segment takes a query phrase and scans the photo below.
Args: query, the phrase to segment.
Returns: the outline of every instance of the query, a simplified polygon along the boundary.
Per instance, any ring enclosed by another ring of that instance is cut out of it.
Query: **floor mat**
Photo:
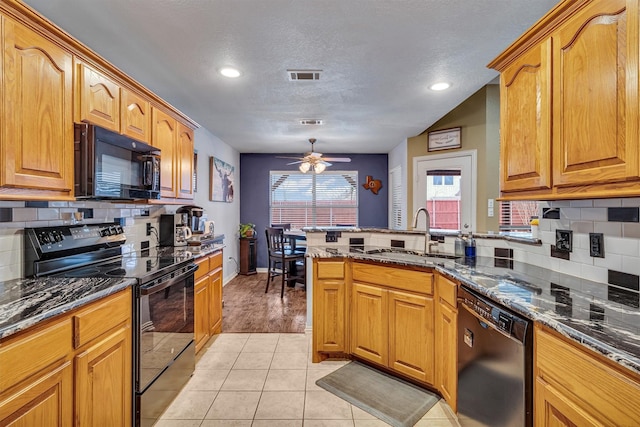
[[[439,396],[400,379],[396,378],[358,362],[353,361],[343,367],[316,381],[317,385],[393,426],[400,427],[413,427],[439,399]]]

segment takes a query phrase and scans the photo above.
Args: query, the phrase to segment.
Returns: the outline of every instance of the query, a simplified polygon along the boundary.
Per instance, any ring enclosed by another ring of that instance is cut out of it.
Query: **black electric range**
[[[194,273],[197,268],[189,251],[170,248],[153,248],[123,254],[122,249],[126,239],[124,228],[115,223],[101,223],[24,229],[25,277],[41,276],[74,277],[136,278],[137,282],[133,290],[132,323],[133,409],[134,415],[133,424],[137,426],[152,426],[191,376],[195,368],[194,315]]]

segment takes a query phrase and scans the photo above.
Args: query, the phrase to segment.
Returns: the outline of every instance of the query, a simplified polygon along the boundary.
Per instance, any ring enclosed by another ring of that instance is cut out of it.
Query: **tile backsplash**
[[[163,205],[150,205],[89,201],[67,202],[24,202],[0,201],[0,281],[23,277],[23,228],[54,226],[73,224],[87,224],[118,221],[123,225],[128,240],[123,249],[127,251],[140,249],[141,242],[151,240],[152,245],[156,245],[157,233],[146,237],[146,223],[151,223],[156,229],[161,213],[167,213],[167,207]],[[84,217],[79,223],[75,218],[80,211]]]
[[[493,256],[493,247],[508,247],[514,249],[514,259],[597,282],[607,283],[611,271],[640,276],[640,224],[637,220],[640,203],[640,198],[606,199],[545,202],[540,213],[539,235],[543,245],[536,246],[500,240],[478,239],[478,255],[483,256]],[[561,254],[566,258],[551,256],[556,244],[556,230],[572,230],[572,251]],[[604,236],[603,257],[591,257],[590,234],[600,233]]]

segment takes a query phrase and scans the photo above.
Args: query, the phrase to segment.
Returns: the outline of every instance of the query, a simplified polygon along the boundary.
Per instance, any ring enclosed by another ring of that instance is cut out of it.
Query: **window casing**
[[[270,171],[270,223],[291,223],[293,228],[311,227],[315,226],[358,225],[358,171],[333,171],[326,171],[321,174],[310,173],[306,174],[296,171]]]

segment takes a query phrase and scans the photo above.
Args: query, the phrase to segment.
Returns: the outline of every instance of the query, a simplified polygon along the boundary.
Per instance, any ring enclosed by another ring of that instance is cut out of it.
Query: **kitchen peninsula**
[[[546,419],[552,414],[561,414],[571,420],[592,419],[611,425],[632,425],[640,416],[640,336],[637,326],[640,322],[637,294],[621,292],[610,285],[568,275],[522,261],[523,256],[503,248],[488,245],[499,238],[479,244],[479,256],[471,263],[445,255],[453,253],[451,242],[440,243],[442,252],[426,258],[419,253],[424,233],[364,229],[362,233],[341,231],[341,242],[327,243],[328,238],[320,231],[308,232],[308,256],[313,259],[313,357],[316,362],[329,357],[354,357],[366,360],[382,368],[440,391],[452,408],[456,409],[456,383],[458,363],[451,363],[458,353],[456,289],[462,286],[532,321],[534,326],[533,349],[534,414]],[[393,338],[393,328],[413,320],[412,347],[416,349],[420,342],[427,342],[427,349],[418,360],[406,351],[411,347]],[[402,319],[392,312],[398,298],[410,299],[414,311],[401,313]],[[384,323],[378,323],[378,316],[367,316],[373,308],[383,313]],[[596,394],[589,391],[595,378],[603,392]],[[415,360],[422,361],[421,369],[410,372],[402,367],[419,365]],[[405,249],[392,247],[391,240],[397,245],[404,237]],[[369,305],[365,310],[359,304],[366,300]],[[575,414],[566,408],[577,408]],[[422,321],[423,328],[415,329]]]

